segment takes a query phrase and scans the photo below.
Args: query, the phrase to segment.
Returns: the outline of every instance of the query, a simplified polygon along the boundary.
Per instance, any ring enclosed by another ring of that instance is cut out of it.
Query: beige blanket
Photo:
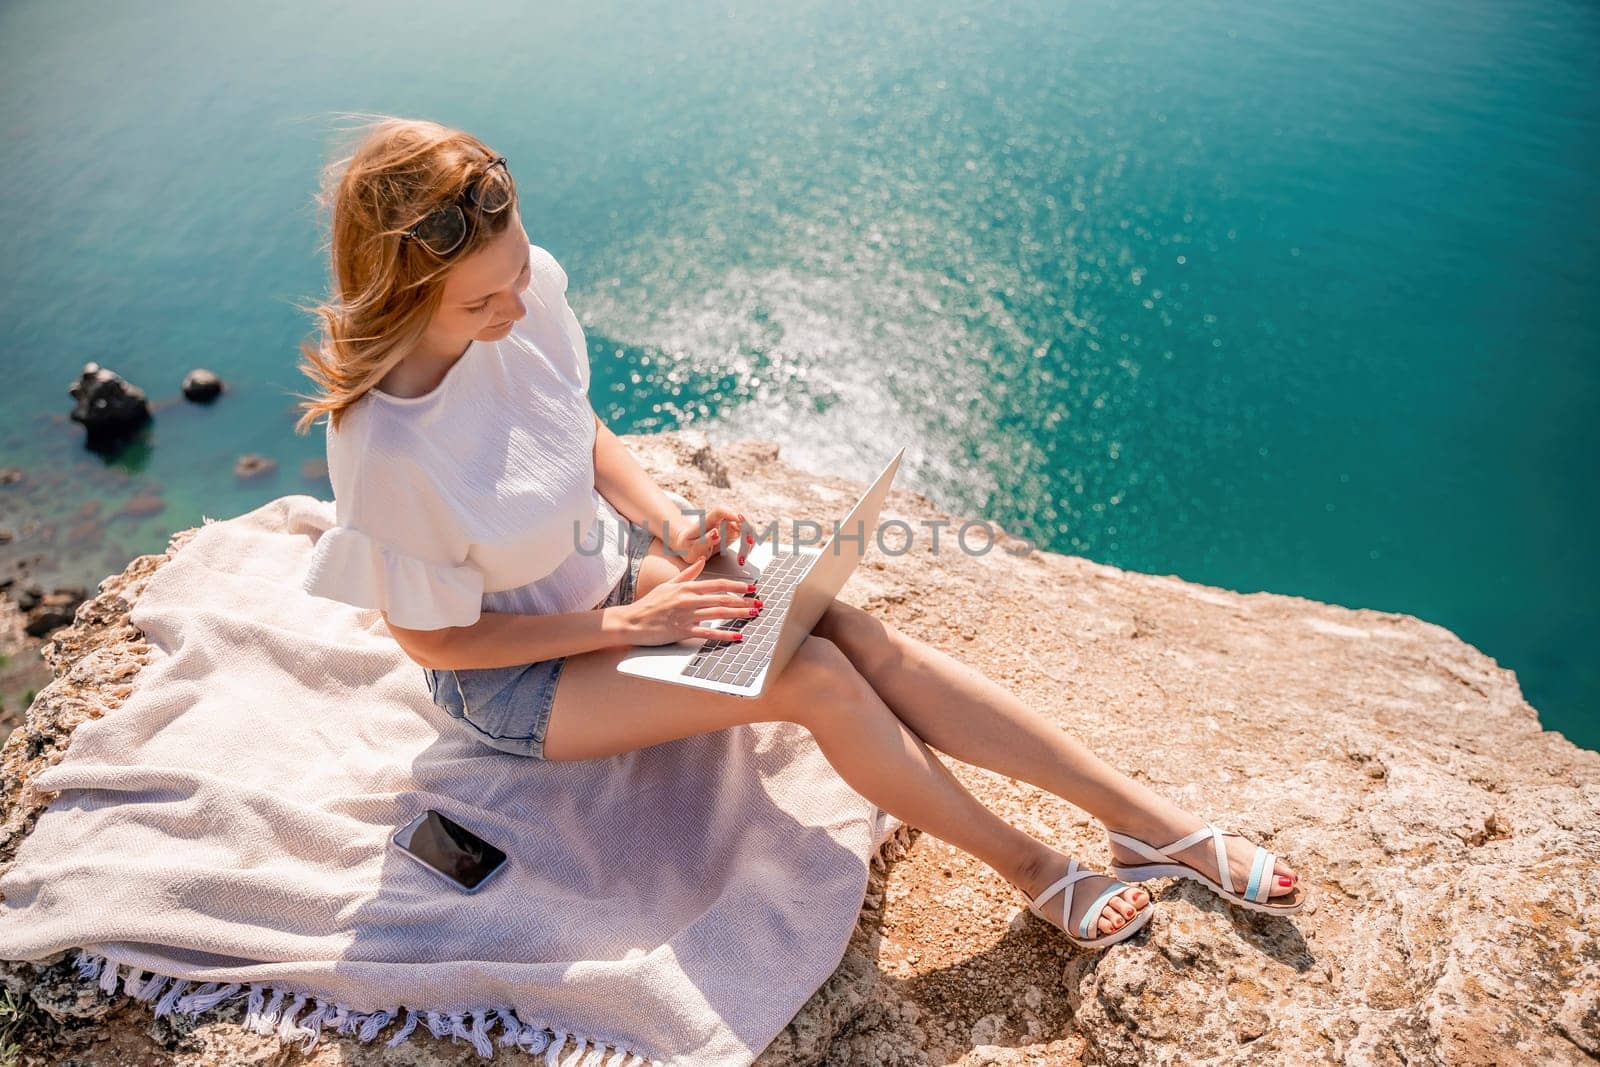
[[[156,1011],[202,1012],[234,997],[246,1001],[245,1025],[313,1047],[323,1029],[395,1045],[420,1027],[475,1045],[483,1056],[513,1044],[557,1063],[750,1064],[839,964],[862,905],[871,856],[901,823],[860,796],[834,772],[809,734],[794,724],[760,724],[694,736],[600,761],[536,762],[483,747],[430,701],[423,672],[388,636],[380,614],[305,595],[297,583],[318,534],[333,523],[333,504],[292,494],[225,522],[209,521],[151,580],[130,615],[155,648],[125,705],[78,727],[62,760],[35,779],[39,788],[58,792],[0,882],[0,957],[33,961],[75,946],[83,978],[152,1002]],[[430,806],[459,820],[509,852],[510,864],[475,894],[463,894],[388,845],[393,831]]]

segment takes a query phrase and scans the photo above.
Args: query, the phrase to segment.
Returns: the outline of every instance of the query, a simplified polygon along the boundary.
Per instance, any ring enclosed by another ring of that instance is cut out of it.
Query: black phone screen
[[[437,811],[428,809],[414,826],[408,839],[403,832],[396,839],[396,844],[466,889],[473,889],[505,862],[506,853]]]

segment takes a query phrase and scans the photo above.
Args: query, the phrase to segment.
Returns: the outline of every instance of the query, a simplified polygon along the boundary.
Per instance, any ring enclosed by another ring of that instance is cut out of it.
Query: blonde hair
[[[331,294],[323,303],[298,307],[319,319],[320,338],[302,343],[299,369],[319,387],[319,395],[294,394],[304,399],[294,432],[305,433],[320,414],[327,414],[336,432],[345,411],[415,347],[441,301],[449,267],[505,230],[514,212],[507,210],[476,220],[464,245],[443,261],[401,235],[436,207],[453,201],[496,153],[473,135],[426,120],[359,115],[369,120],[351,132],[360,141],[350,153],[325,165],[315,203],[329,216],[326,247],[330,254]]]

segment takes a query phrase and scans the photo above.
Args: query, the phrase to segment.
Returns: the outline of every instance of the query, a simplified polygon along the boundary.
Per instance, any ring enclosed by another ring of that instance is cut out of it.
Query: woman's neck
[[[451,342],[444,345],[442,350],[431,344],[428,338],[424,336],[408,358],[419,358],[423,366],[449,366],[466,353],[475,339],[470,338],[465,342]]]
[[[412,398],[425,395],[437,388],[449,371],[470,349],[473,340],[469,340],[454,355],[442,357],[431,355],[419,349],[412,352],[378,382],[378,387],[390,395],[405,398]]]

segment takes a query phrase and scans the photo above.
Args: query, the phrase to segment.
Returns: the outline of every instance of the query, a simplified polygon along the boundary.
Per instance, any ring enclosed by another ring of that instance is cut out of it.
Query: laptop
[[[763,601],[758,617],[710,619],[705,626],[743,633],[742,641],[692,637],[665,644],[635,646],[616,666],[621,673],[750,698],[758,697],[787,664],[864,556],[867,545],[875,539],[879,515],[904,452],[901,447],[821,547],[796,544],[794,532],[778,524],[776,538],[757,540],[742,567],[738,565],[736,544],[710,556],[698,578],[756,579],[759,591],[746,597]]]

